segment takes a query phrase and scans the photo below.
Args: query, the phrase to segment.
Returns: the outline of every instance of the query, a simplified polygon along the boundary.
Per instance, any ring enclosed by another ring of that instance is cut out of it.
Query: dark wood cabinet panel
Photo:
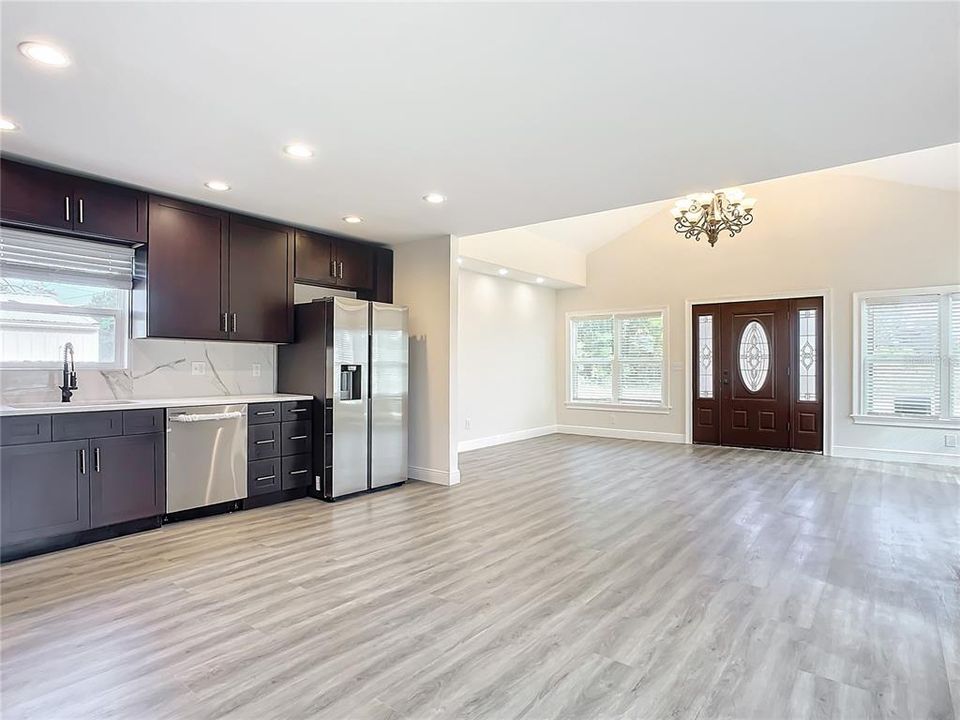
[[[0,536],[4,545],[26,542],[85,530],[90,527],[90,503],[89,482],[90,460],[89,443],[86,439],[62,442],[52,442],[6,447],[0,455]]]
[[[292,340],[293,229],[231,214],[229,240],[229,290],[230,338],[234,340],[284,343]]]
[[[281,459],[278,457],[270,459],[256,461],[248,463],[248,475],[247,484],[248,496],[252,497],[258,495],[274,492],[281,490]]]
[[[373,247],[368,245],[346,241],[336,241],[336,259],[338,264],[337,268],[339,277],[338,284],[343,287],[359,290],[373,288]]]
[[[296,400],[292,401],[286,401],[281,404],[281,420],[285,422],[301,420],[309,420],[312,416],[312,412],[313,400]]]
[[[105,438],[91,441],[90,510],[92,527],[100,527],[163,514],[164,506],[165,473],[164,438],[162,433]]]
[[[138,410],[123,411],[123,434],[127,435],[155,433],[164,431],[164,409],[144,409]]]
[[[311,449],[312,423],[309,419],[300,421],[288,422],[282,423],[281,432],[281,455],[292,455],[306,453]]]
[[[33,415],[31,416],[10,416],[0,418],[0,445],[15,445],[51,441],[51,415]]]
[[[277,423],[280,419],[280,403],[274,402],[272,403],[262,403],[250,404],[248,407],[248,425],[271,423]]]
[[[52,419],[52,440],[59,441],[95,438],[121,435],[123,431],[122,411],[106,411],[104,412],[82,412],[54,415]]]
[[[145,282],[134,287],[135,329],[142,327],[135,315],[141,311],[145,313],[143,328],[139,335],[189,339],[227,339],[227,252],[229,215],[213,209],[158,197],[151,197],[149,212],[148,254]]]
[[[281,466],[282,477],[281,482],[281,489],[286,490],[302,487],[306,487],[310,483],[311,457],[309,453],[282,457]]]
[[[269,424],[253,425],[248,427],[248,460],[260,460],[280,456],[281,442],[280,423],[271,423]]]
[[[3,159],[0,163],[0,217],[7,222],[61,230],[72,230],[74,218],[73,197],[73,178],[50,170]]]
[[[142,192],[124,187],[77,177],[73,195],[74,199],[74,230],[81,233],[135,242],[147,242],[147,195]]]
[[[320,234],[297,230],[295,246],[295,278],[300,281],[325,285],[336,285],[337,281],[335,273],[333,250],[333,238]]]

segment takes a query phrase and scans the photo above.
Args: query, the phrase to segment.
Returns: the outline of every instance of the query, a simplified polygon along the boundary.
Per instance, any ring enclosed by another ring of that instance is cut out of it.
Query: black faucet
[[[64,346],[64,356],[62,374],[62,379],[63,385],[59,386],[62,392],[62,402],[70,402],[73,392],[78,389],[77,373],[75,368],[74,349],[71,342],[67,342]]]

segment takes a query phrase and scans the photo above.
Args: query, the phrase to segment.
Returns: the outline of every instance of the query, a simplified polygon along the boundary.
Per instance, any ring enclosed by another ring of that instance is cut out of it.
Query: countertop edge
[[[160,398],[138,399],[91,405],[64,403],[40,407],[18,407],[14,405],[0,405],[0,417],[7,417],[88,412],[188,407],[204,405],[245,404],[302,400],[312,400],[314,396],[308,395],[279,393],[272,394]]]

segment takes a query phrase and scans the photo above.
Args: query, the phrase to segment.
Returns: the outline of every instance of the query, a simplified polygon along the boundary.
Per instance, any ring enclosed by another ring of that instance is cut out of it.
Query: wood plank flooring
[[[168,526],[161,530],[5,565],[2,569],[2,713],[5,718],[318,718],[396,720],[423,718],[954,718],[960,710],[960,470],[811,456],[555,435],[463,454],[461,486],[446,488],[419,483],[333,505],[311,500]]]

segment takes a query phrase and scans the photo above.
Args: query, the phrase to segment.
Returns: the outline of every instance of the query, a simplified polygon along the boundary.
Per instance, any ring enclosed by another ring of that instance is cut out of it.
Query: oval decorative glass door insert
[[[743,383],[750,392],[758,392],[763,386],[767,378],[770,362],[770,346],[768,336],[762,324],[755,320],[751,320],[744,328],[741,334],[738,353],[739,371]]]

